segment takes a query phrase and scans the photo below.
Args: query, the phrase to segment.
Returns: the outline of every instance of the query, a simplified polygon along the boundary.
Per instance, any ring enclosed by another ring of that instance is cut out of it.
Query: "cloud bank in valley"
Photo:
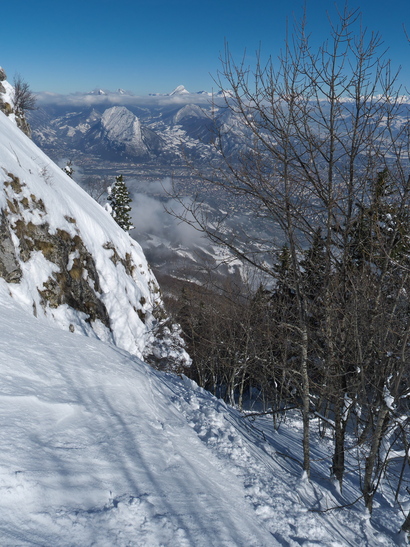
[[[147,184],[131,179],[126,182],[132,197],[132,216],[134,227],[131,234],[138,242],[141,235],[150,235],[166,244],[191,248],[196,245],[205,246],[206,240],[202,234],[190,225],[180,220],[167,211],[173,211],[177,214],[183,214],[183,205],[171,197],[172,183],[171,178],[166,178],[161,181],[153,182]],[[143,246],[145,242],[139,241]]]

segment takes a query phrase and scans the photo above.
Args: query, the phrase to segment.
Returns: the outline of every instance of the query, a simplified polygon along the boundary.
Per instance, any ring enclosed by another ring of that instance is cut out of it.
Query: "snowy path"
[[[255,519],[244,497],[241,481],[221,467],[219,461],[203,443],[168,396],[169,388],[157,381],[149,368],[116,349],[83,337],[64,333],[19,311],[10,303],[8,309],[0,309],[2,328],[0,354],[3,380],[0,395],[0,417],[2,425],[0,436],[0,500],[2,545],[129,545],[276,545],[271,536]]]
[[[395,546],[392,534],[378,532],[364,517],[359,508],[349,512],[315,513],[307,509],[337,504],[337,494],[301,480],[299,464],[279,454],[288,450],[298,458],[298,423],[273,435],[269,419],[262,420],[257,427],[264,427],[267,441],[237,413],[188,380],[154,371],[125,352],[92,339],[65,332],[29,315],[8,297],[6,286],[0,281],[0,364],[1,368],[0,411],[0,545],[10,547],[32,545],[68,547],[157,546],[187,547],[342,546],[346,545]]]

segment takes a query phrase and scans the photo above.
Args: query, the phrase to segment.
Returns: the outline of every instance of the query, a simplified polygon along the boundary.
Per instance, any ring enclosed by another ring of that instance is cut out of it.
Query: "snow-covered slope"
[[[354,501],[358,490],[347,480],[343,497],[330,483],[320,485],[300,479],[300,429],[297,421],[291,422],[278,433],[272,433],[272,420],[267,418],[265,433],[246,424],[239,414],[188,380],[153,370],[125,352],[97,340],[71,334],[41,321],[22,309],[10,295],[8,285],[0,279],[0,374],[0,545],[10,547],[36,546],[51,547],[126,547],[262,547],[287,546],[292,547],[395,546],[399,539],[395,534],[401,515],[392,520],[398,511],[379,495],[372,523],[359,505],[344,510],[326,511],[331,507]],[[313,449],[313,474],[323,474],[328,461],[324,444]]]
[[[71,335],[44,324],[22,311],[8,295],[8,286],[0,280],[0,361],[2,380],[0,395],[1,432],[0,437],[0,545],[87,546],[163,545],[176,546],[242,545],[251,546],[275,545],[266,529],[261,531],[244,497],[242,486],[233,474],[221,470],[217,458],[209,452],[181,412],[183,385],[156,374],[148,367],[124,352],[97,341]]]
[[[140,357],[149,355],[182,357],[185,352],[178,347],[180,341],[177,332],[167,328],[159,338],[154,331],[165,318],[158,285],[150,270],[140,246],[121,229],[106,211],[91,198],[38,148],[11,120],[0,111],[0,274],[8,283],[10,293],[26,309],[38,316],[55,321],[64,329],[99,338],[115,344]]]

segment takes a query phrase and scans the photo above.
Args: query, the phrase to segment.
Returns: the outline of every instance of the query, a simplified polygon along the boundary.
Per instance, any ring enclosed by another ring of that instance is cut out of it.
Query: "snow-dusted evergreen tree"
[[[74,170],[72,166],[72,162],[70,159],[63,168],[62,166],[62,170],[71,178],[73,178]]]
[[[108,187],[108,210],[120,227],[127,232],[134,227],[132,224],[130,213],[131,209],[130,203],[132,202],[129,192],[122,175],[116,177],[114,185]]]

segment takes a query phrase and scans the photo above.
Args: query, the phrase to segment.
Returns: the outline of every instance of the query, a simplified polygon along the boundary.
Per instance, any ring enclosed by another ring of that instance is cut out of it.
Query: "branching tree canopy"
[[[409,347],[410,321],[408,244],[409,240],[407,217],[410,205],[410,173],[408,108],[403,102],[397,74],[392,69],[379,35],[363,30],[360,14],[346,9],[330,27],[329,37],[320,48],[314,48],[305,20],[297,24],[280,57],[263,62],[259,53],[254,67],[235,62],[227,46],[222,61],[222,69],[216,80],[225,98],[224,106],[213,109],[224,114],[223,125],[216,116],[215,127],[220,127],[214,141],[220,158],[207,170],[196,171],[203,180],[240,200],[244,208],[275,227],[276,237],[255,242],[246,237],[239,239],[226,226],[226,213],[217,221],[209,219],[200,202],[180,200],[187,214],[178,216],[208,235],[211,240],[228,248],[233,255],[258,269],[277,283],[280,270],[268,256],[284,257],[284,248],[292,285],[292,314],[278,324],[293,345],[290,367],[298,381],[298,394],[304,427],[304,471],[310,475],[309,422],[312,413],[331,409],[335,440],[332,473],[342,485],[344,470],[345,435],[348,421],[354,421],[360,440],[367,443],[362,494],[369,511],[382,469],[380,451],[384,433],[396,422],[395,410],[407,404],[410,354]],[[231,130],[226,120],[230,120],[243,142],[239,154],[232,155],[225,135]],[[320,298],[314,298],[313,285],[320,286]],[[359,406],[361,415],[354,413]]]
[[[22,114],[29,110],[34,110],[36,107],[36,99],[34,94],[31,90],[29,84],[23,80],[21,76],[18,73],[14,78],[14,107],[17,113]]]

